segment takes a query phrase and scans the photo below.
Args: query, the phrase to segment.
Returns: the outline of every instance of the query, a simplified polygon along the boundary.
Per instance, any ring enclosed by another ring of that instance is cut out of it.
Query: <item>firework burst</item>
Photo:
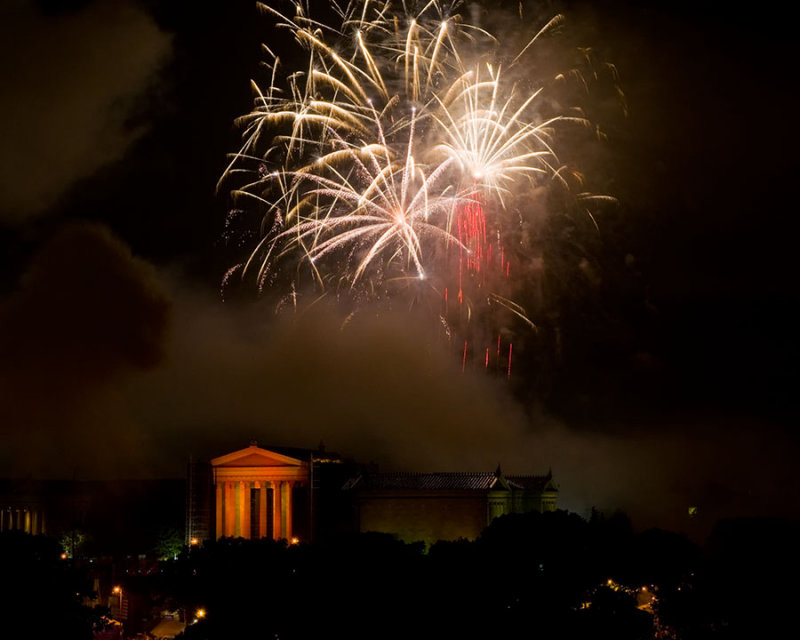
[[[464,337],[463,362],[471,348],[489,365],[490,348],[473,346],[477,316],[487,315],[486,309],[501,309],[532,327],[526,311],[512,300],[515,275],[509,243],[521,222],[511,206],[520,191],[563,180],[556,153],[555,128],[565,122],[584,122],[581,118],[548,111],[542,100],[543,86],[513,80],[512,70],[523,62],[541,36],[562,23],[559,15],[530,37],[505,68],[494,60],[500,47],[494,35],[462,19],[460,2],[331,1],[324,9],[325,19],[312,13],[309,2],[290,2],[290,12],[259,5],[295,42],[290,66],[266,46],[269,85],[254,85],[255,108],[238,121],[244,130],[242,147],[234,154],[220,184],[238,183],[232,191],[238,207],[250,202],[261,216],[261,238],[239,272],[244,279],[254,273],[261,286],[289,282],[293,292],[385,295],[393,283],[426,280],[442,323]],[[492,328],[496,367],[510,365],[511,345],[503,344],[502,329]]]

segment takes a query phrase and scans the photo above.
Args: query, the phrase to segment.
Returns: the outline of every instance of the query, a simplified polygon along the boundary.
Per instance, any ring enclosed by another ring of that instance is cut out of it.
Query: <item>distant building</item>
[[[383,474],[357,470],[334,454],[327,454],[322,446],[318,451],[299,449],[265,449],[254,445],[216,458],[205,464],[190,463],[187,486],[187,543],[222,537],[290,539],[295,537],[307,541],[336,530],[373,531],[392,533],[407,541],[468,538],[473,540],[495,518],[503,514],[556,510],[558,493],[550,473],[540,476],[504,475],[502,471],[473,473],[403,473]]]
[[[395,534],[407,542],[420,541],[431,543],[438,540],[473,539],[498,516],[513,513],[554,511],[557,507],[558,490],[553,482],[551,473],[541,476],[504,475],[499,467],[495,472],[459,473],[363,473],[349,480],[344,489],[352,493],[357,529],[361,531],[375,531]]]
[[[138,554],[154,549],[163,533],[168,530],[181,531],[181,506],[184,501],[185,484],[183,479],[87,480],[0,478],[0,532],[8,530],[21,530],[31,534],[44,534],[63,540],[66,553],[90,556],[112,556],[121,557]]]
[[[214,533],[212,530],[213,522],[212,512],[213,508],[213,477],[210,463],[190,461],[187,468],[185,524],[184,534],[186,545],[195,545],[212,538]]]
[[[44,490],[45,482],[29,479],[15,480],[7,479],[0,479],[0,531],[19,530],[35,535],[46,534],[45,502]]]

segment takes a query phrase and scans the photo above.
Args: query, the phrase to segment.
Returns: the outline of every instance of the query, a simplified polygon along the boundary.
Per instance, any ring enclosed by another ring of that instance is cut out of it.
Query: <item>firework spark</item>
[[[460,3],[432,0],[416,8],[407,0],[397,9],[392,1],[331,1],[322,20],[311,13],[310,2],[294,1],[291,15],[261,3],[260,8],[291,34],[297,47],[292,59],[302,61],[285,69],[279,57],[268,48],[270,79],[265,89],[254,83],[255,109],[239,120],[244,129],[242,146],[234,155],[220,182],[238,180],[232,192],[238,202],[249,200],[262,213],[261,238],[241,270],[242,278],[256,271],[259,283],[274,282],[278,273],[286,273],[294,292],[311,285],[315,291],[384,290],[388,282],[426,279],[443,304],[441,319],[445,325],[470,324],[477,306],[501,307],[532,326],[524,309],[512,301],[513,269],[507,239],[509,202],[521,182],[531,185],[561,180],[554,140],[558,123],[579,119],[556,113],[543,116],[542,87],[511,80],[509,70],[523,61],[537,39],[562,21],[559,15],[527,41],[506,70],[492,58],[499,46],[492,34],[464,20],[459,13]],[[475,349],[488,368],[490,347]],[[468,337],[463,350],[464,363],[470,348]],[[498,334],[497,359],[500,367],[500,341]],[[450,300],[452,290],[457,290],[456,303]],[[511,344],[506,360],[510,371]]]

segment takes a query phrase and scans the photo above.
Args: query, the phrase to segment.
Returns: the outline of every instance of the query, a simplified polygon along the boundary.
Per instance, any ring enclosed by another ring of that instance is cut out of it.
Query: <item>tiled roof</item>
[[[524,489],[541,491],[545,489],[548,483],[552,480],[552,476],[548,473],[547,475],[513,475],[505,476],[506,480],[510,483]]]
[[[376,490],[477,490],[504,489],[506,484],[513,489],[540,489],[544,487],[548,476],[510,476],[504,477],[494,472],[437,472],[431,473],[399,472],[397,473],[365,473],[350,479],[345,485],[343,489]],[[538,479],[538,484],[533,481]]]

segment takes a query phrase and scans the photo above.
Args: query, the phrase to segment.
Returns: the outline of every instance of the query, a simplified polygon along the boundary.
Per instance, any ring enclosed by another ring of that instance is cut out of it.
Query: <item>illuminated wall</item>
[[[217,538],[224,537],[291,539],[294,535],[294,503],[295,489],[307,486],[309,479],[309,462],[250,445],[244,449],[211,460],[213,472],[215,515],[215,533]]]
[[[495,518],[505,514],[532,511],[551,511],[557,508],[557,489],[550,474],[543,476],[504,476],[499,469],[493,473],[428,473],[362,474],[348,482],[345,488],[352,493],[356,516],[356,528],[362,532],[375,531],[395,534],[406,542],[421,541],[432,543],[438,540],[473,539]]]

